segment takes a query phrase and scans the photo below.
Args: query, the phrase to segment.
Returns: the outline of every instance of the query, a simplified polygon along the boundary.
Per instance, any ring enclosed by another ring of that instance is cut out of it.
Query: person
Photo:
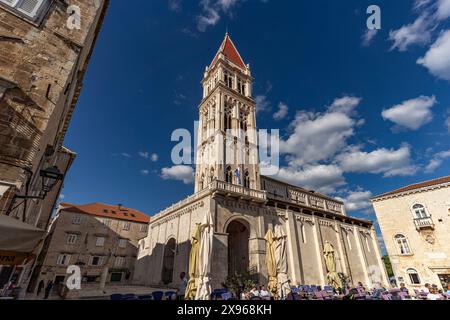
[[[427,293],[431,293],[430,292],[431,287],[429,283],[426,283],[425,285],[425,289],[424,287],[423,292]]]
[[[258,287],[254,286],[253,287],[249,293],[250,297],[251,298],[256,297],[260,297],[260,293],[257,288]]]
[[[449,295],[450,295],[450,283],[448,283],[447,288],[446,294]]]
[[[361,292],[365,292],[365,288],[362,283],[363,282],[358,282],[357,289],[363,291]]]
[[[241,294],[241,300],[250,300],[250,296],[248,291],[244,290]]]
[[[45,285],[43,280],[41,280],[38,285],[38,286],[37,294],[38,298],[44,288],[44,284]]]
[[[51,280],[49,280],[45,289],[45,294],[44,299],[48,299],[49,296],[53,288],[53,281]]]
[[[185,272],[181,272],[180,275],[180,284],[177,290],[177,300],[184,300],[185,292],[187,287],[188,281],[187,277]]]
[[[264,299],[269,299],[271,295],[270,294],[267,290],[266,290],[264,285],[261,285],[260,287],[259,294],[260,292],[260,297]]]
[[[427,300],[441,300],[442,298],[442,297],[435,288],[431,288],[430,291],[427,296]]]
[[[406,288],[405,283],[400,283],[400,288],[398,289],[402,292],[407,292],[405,293],[409,294],[409,290]]]

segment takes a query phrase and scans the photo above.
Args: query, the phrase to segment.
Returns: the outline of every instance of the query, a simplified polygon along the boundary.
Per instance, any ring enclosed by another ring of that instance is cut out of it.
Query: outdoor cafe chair
[[[123,295],[121,294],[111,294],[110,297],[111,300],[117,301],[122,300]]]
[[[392,294],[385,292],[387,293],[383,293],[381,296],[383,301],[384,300],[392,300]]]
[[[324,291],[326,291],[328,293],[334,293],[334,290],[332,286],[324,286]]]
[[[153,300],[162,300],[162,299],[164,295],[165,294],[161,291],[154,291],[153,293],[152,291]]]
[[[176,300],[176,292],[174,291],[166,291],[164,294],[164,298],[167,300]],[[175,295],[175,299],[174,297]]]
[[[223,299],[222,295],[225,293],[227,293],[227,289],[214,289],[211,293],[211,299],[213,300],[217,300],[221,298]]]

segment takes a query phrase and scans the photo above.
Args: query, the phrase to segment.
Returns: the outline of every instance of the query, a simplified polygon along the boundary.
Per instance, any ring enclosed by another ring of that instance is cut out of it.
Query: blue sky
[[[278,178],[346,199],[352,215],[374,220],[375,216],[368,201],[371,196],[412,183],[448,174],[450,167],[450,0],[376,1],[381,9],[381,31],[366,33],[367,8],[373,1],[339,1],[221,0],[199,1],[165,0],[135,1],[112,1],[86,75],[83,90],[65,141],[67,147],[79,154],[66,180],[62,198],[66,201],[77,203],[102,202],[133,207],[151,215],[192,193],[194,185],[188,184],[192,170],[173,170],[170,155],[175,143],[170,140],[172,130],[186,128],[192,131],[202,93],[200,82],[205,66],[211,62],[227,29],[246,63],[250,63],[254,78],[254,96],[258,103],[257,124],[259,128],[276,128],[281,130],[282,169]]]

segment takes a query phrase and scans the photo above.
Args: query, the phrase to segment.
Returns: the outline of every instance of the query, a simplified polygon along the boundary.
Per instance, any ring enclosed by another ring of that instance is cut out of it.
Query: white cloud
[[[417,44],[428,44],[431,40],[430,19],[427,13],[421,15],[411,24],[406,25],[396,30],[391,30],[389,34],[389,40],[394,42],[390,50],[398,49],[400,51],[405,51],[411,46]]]
[[[256,112],[258,113],[262,112],[266,112],[270,111],[271,108],[270,103],[265,95],[259,95],[255,97],[256,108]]]
[[[181,11],[182,7],[182,0],[170,0],[168,1],[169,5],[169,9],[173,11],[177,12]]]
[[[325,193],[331,193],[335,192],[336,188],[346,184],[342,170],[336,165],[306,165],[303,169],[285,168],[281,168],[276,176],[276,178],[291,184],[300,186],[307,189]]]
[[[433,157],[425,168],[425,173],[430,173],[434,172],[437,168],[441,166],[445,159],[449,159],[450,157],[450,150],[446,151],[443,151],[436,154]]]
[[[273,117],[276,121],[284,119],[288,114],[288,111],[289,109],[287,105],[281,102],[280,102],[278,106],[278,111],[275,113],[274,113]]]
[[[352,116],[354,108],[360,103],[360,99],[352,97],[344,97],[335,100],[324,113],[298,112],[295,119],[290,126],[293,130],[290,136],[285,140],[280,140],[280,153],[287,154],[290,166],[300,166],[309,163],[315,163],[320,161],[329,159],[344,148],[347,144],[347,139],[354,135],[354,128],[359,123]]]
[[[438,20],[444,20],[450,17],[450,0],[438,0],[438,6],[436,14]]]
[[[358,189],[354,191],[349,191],[344,198],[336,197],[343,201],[348,212],[353,212],[360,211],[369,214],[373,213],[372,206],[370,199],[373,195],[371,191],[364,190]]]
[[[212,8],[206,8],[204,14],[198,17],[198,22],[197,27],[199,31],[204,32],[210,26],[214,26],[219,22],[220,18],[220,16],[216,10]]]
[[[382,115],[383,119],[387,119],[393,122],[402,127],[408,128],[412,130],[416,130],[432,120],[433,116],[431,110],[431,109],[437,102],[434,96],[429,97],[427,96],[421,96],[414,99],[407,100],[398,105],[396,105],[388,109],[383,110]]]
[[[414,9],[417,10],[419,10],[428,5],[432,0],[416,0],[414,5]]]
[[[174,180],[181,181],[186,184],[189,184],[194,182],[194,171],[192,167],[184,165],[177,165],[167,168],[162,168],[161,171],[161,177],[165,180]]]
[[[158,154],[154,153],[150,156],[151,161],[156,162],[157,162],[159,158]]]
[[[127,158],[131,158],[132,156],[130,154],[123,152],[121,153],[120,154],[120,155]]]
[[[149,175],[149,170],[144,169],[140,171],[141,175],[145,176]]]
[[[199,31],[204,32],[209,26],[215,26],[219,22],[221,18],[220,14],[222,13],[226,14],[230,14],[232,9],[240,0],[201,0],[200,4],[203,10],[203,14],[199,15],[197,18],[197,27]]]
[[[417,63],[427,68],[430,73],[439,78],[450,81],[450,30],[447,30],[441,34],[434,44],[433,44],[425,55],[425,56],[417,60]]]
[[[65,197],[65,195],[64,194],[60,194],[59,197],[59,199],[63,200]]]
[[[377,29],[367,29],[367,31],[363,34],[362,39],[362,45],[368,47],[372,42],[377,34],[379,30]]]
[[[383,148],[377,149],[371,152],[362,151],[355,147],[337,156],[337,161],[344,172],[362,173],[367,172],[375,174],[382,174],[386,177],[397,176],[403,176],[412,175],[417,172],[417,167],[411,165],[411,154],[410,147],[405,145],[396,150]]]
[[[352,114],[354,110],[360,103],[362,99],[357,97],[349,96],[343,96],[343,97],[335,99],[332,104],[328,107],[328,112],[338,112],[348,114]]]
[[[139,154],[139,156],[145,159],[148,159],[150,155],[149,154],[148,152],[143,152],[141,151],[137,154]]]

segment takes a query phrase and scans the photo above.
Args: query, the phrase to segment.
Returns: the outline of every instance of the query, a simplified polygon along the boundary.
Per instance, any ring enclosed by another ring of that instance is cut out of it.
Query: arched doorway
[[[167,285],[173,282],[174,261],[175,257],[176,246],[176,242],[174,238],[171,238],[167,243],[165,246],[164,251],[162,270],[162,275],[161,277],[163,284]]]
[[[249,265],[249,244],[250,232],[247,226],[240,222],[236,220],[230,223],[227,228],[228,238],[228,273],[230,276],[236,273],[242,273],[248,271]]]

